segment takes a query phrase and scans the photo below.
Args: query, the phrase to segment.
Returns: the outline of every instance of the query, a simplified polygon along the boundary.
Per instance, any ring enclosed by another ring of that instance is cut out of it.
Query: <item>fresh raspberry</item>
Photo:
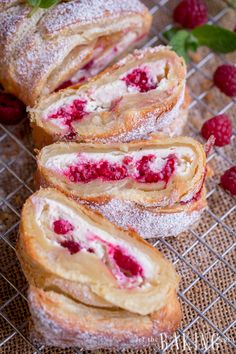
[[[229,144],[232,133],[232,123],[228,116],[224,114],[223,114],[216,116],[206,121],[203,125],[201,131],[202,136],[206,139],[208,139],[212,134],[215,138],[215,145],[218,146],[223,146]]]
[[[24,118],[25,114],[25,105],[19,100],[14,96],[10,94],[2,92],[0,92],[0,123],[8,125],[13,125],[18,123]]]
[[[200,0],[182,0],[177,6],[174,10],[173,17],[176,22],[180,23],[183,27],[191,29],[203,24],[207,22],[208,20],[208,10],[204,2]]]
[[[224,189],[229,191],[232,195],[236,195],[236,166],[234,166],[232,167],[224,172],[224,173],[221,177],[220,184]]]
[[[232,65],[224,64],[220,66],[219,66],[216,70],[213,77],[214,83],[222,92],[231,97],[236,96],[236,66]]]

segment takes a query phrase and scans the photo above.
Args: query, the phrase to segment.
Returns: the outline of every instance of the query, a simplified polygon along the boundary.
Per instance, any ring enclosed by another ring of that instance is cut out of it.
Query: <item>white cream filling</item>
[[[156,156],[155,160],[149,163],[150,169],[155,172],[161,171],[165,165],[167,156],[174,154],[177,158],[177,162],[176,167],[175,174],[183,176],[190,172],[192,163],[195,159],[195,155],[193,151],[190,147],[171,147],[164,149],[145,149],[138,151],[128,152],[116,151],[118,152],[96,153],[92,152],[80,153],[71,153],[58,155],[54,155],[48,158],[45,163],[45,167],[51,170],[58,171],[63,170],[70,166],[78,164],[80,162],[89,161],[98,162],[104,160],[113,163],[121,164],[124,157],[127,156],[132,158],[134,163],[139,160],[144,156],[151,154]]]
[[[47,118],[52,114],[56,112],[58,108],[65,106],[70,106],[74,100],[78,99],[85,100],[86,102],[84,109],[87,113],[99,112],[107,110],[110,108],[112,101],[117,100],[123,96],[126,95],[139,92],[138,87],[131,85],[127,85],[123,78],[124,78],[135,69],[142,69],[146,71],[154,84],[159,84],[166,79],[162,78],[159,82],[159,77],[164,77],[165,71],[166,60],[159,60],[161,61],[146,63],[134,68],[132,68],[128,71],[122,74],[118,79],[114,81],[98,87],[91,92],[84,92],[81,96],[73,95],[68,100],[68,97],[63,99],[58,102],[51,108],[45,112],[44,119],[46,120],[50,119],[50,123],[54,124],[63,129],[65,128],[63,121],[63,116],[61,120],[59,115],[57,119],[53,119]],[[164,86],[165,88],[166,82]]]
[[[49,231],[45,228],[45,224],[53,231],[53,224],[55,220],[62,219],[67,220],[73,225],[74,229],[67,234],[69,235],[58,235],[54,238],[48,237],[47,233],[45,237],[48,239],[48,242],[52,242],[55,247],[61,247],[57,240],[72,240],[79,243],[81,247],[89,248],[88,247],[93,249],[96,256],[100,259],[104,257],[106,252],[105,247],[106,242],[113,245],[111,246],[118,246],[122,249],[126,250],[128,255],[134,258],[139,263],[143,270],[146,283],[148,279],[152,279],[155,275],[157,265],[154,266],[150,258],[133,245],[132,246],[122,239],[118,239],[113,235],[103,230],[96,227],[83,218],[71,208],[53,199],[47,198],[42,198],[38,197],[32,197],[35,208],[35,219],[38,227],[46,233]],[[136,277],[135,282],[143,283],[143,278],[139,276],[140,277]],[[87,252],[83,248],[80,252]],[[127,282],[132,281],[132,279],[126,279]],[[142,285],[146,286],[147,283]]]

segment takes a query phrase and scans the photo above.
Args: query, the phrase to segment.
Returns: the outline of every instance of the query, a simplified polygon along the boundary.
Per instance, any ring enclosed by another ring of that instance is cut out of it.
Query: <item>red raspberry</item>
[[[54,232],[58,234],[63,235],[67,234],[69,231],[73,231],[74,230],[74,226],[67,220],[61,219],[59,219],[53,222],[53,224]]]
[[[232,195],[236,195],[236,166],[234,166],[232,167],[224,172],[224,173],[221,177],[220,184],[223,188],[229,191]]]
[[[24,118],[25,114],[25,105],[19,100],[14,96],[10,94],[2,92],[0,92],[0,123],[8,125],[13,125],[18,123]]]
[[[128,86],[130,86],[137,87],[138,88],[140,92],[147,92],[156,88],[157,86],[152,80],[152,79],[145,70],[137,68],[138,69],[135,69],[125,77],[121,80],[125,81]]]
[[[223,146],[229,144],[232,133],[232,123],[228,116],[224,114],[223,114],[216,116],[206,121],[203,125],[201,131],[202,136],[206,139],[208,139],[212,134],[215,138],[215,145],[218,146]]]
[[[182,0],[177,6],[174,10],[173,17],[176,22],[180,23],[183,27],[191,29],[203,24],[207,22],[208,20],[208,10],[204,2],[200,0]]]
[[[66,240],[60,243],[62,247],[67,248],[69,251],[71,255],[80,252],[81,248],[80,244],[78,242],[71,240]]]
[[[222,92],[231,97],[236,96],[236,66],[232,65],[225,64],[220,66],[215,70],[214,77],[213,76],[214,83]]]
[[[114,253],[113,256],[116,263],[121,270],[125,275],[129,277],[136,276],[143,276],[143,270],[141,266],[139,265],[137,261],[130,256],[123,253],[123,252],[120,248],[116,247],[118,248],[114,249]]]

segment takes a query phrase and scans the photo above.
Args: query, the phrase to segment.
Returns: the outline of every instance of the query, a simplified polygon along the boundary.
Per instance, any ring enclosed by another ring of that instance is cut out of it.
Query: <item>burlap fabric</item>
[[[204,212],[199,224],[177,238],[173,238],[162,240],[151,240],[166,256],[175,263],[177,271],[181,275],[180,296],[183,312],[182,328],[175,337],[167,340],[162,337],[162,343],[151,349],[152,339],[150,339],[150,348],[140,351],[126,351],[126,353],[156,353],[160,350],[167,348],[166,353],[195,353],[199,347],[204,350],[209,346],[214,344],[208,352],[215,353],[236,353],[228,339],[235,341],[235,328],[231,325],[236,316],[232,305],[235,299],[235,289],[232,285],[235,278],[234,268],[236,260],[234,245],[236,230],[236,216],[235,199],[221,189],[218,185],[220,176],[224,170],[235,164],[236,155],[235,136],[231,144],[225,148],[215,149],[209,163],[215,172],[214,177],[207,182],[209,209]],[[33,151],[28,123],[26,119],[23,123],[6,131],[2,128],[0,132],[0,197],[4,199],[0,203],[0,221],[1,229],[0,248],[1,252],[0,261],[0,353],[22,353],[27,354],[39,351],[43,353],[77,353],[81,350],[77,348],[62,350],[56,348],[46,348],[31,342],[29,334],[29,314],[26,297],[27,284],[20,268],[14,249],[17,236],[20,210],[25,199],[30,195],[33,188],[32,177],[35,166],[34,158],[28,151]],[[222,61],[221,57],[211,53],[207,49],[203,48],[192,56],[192,61],[189,67],[189,76],[188,85],[191,91],[192,100],[189,123],[185,133],[200,139],[199,132],[202,121],[223,110],[233,119],[236,129],[236,109],[231,100],[219,92],[213,85],[211,80],[213,71]],[[149,39],[154,38],[152,45],[159,44],[157,34],[172,22],[171,10],[175,5],[176,1],[168,1],[166,5],[160,6],[164,2],[147,0],[146,4],[153,10],[154,16],[153,27]],[[207,1],[212,17],[220,13],[218,23],[232,30],[235,24],[235,12],[222,1]],[[236,54],[229,54],[223,58],[230,62],[236,62]],[[215,344],[220,332],[225,334],[225,338],[221,336]]]

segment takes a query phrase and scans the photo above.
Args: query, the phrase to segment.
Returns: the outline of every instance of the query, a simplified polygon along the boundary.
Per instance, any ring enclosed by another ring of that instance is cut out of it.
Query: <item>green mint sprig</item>
[[[32,7],[32,12],[31,10],[30,16],[34,13],[40,8],[46,9],[51,7],[57,4],[60,0],[27,0],[29,5]]]
[[[201,26],[197,27],[191,31],[186,30],[182,29],[173,28],[163,33],[164,37],[168,40],[170,45],[176,53],[184,58],[187,63],[189,59],[188,51],[192,51],[195,52],[199,46],[206,46],[216,52],[221,53],[227,53],[232,52],[236,50],[236,33],[223,28],[218,26],[206,24]]]

